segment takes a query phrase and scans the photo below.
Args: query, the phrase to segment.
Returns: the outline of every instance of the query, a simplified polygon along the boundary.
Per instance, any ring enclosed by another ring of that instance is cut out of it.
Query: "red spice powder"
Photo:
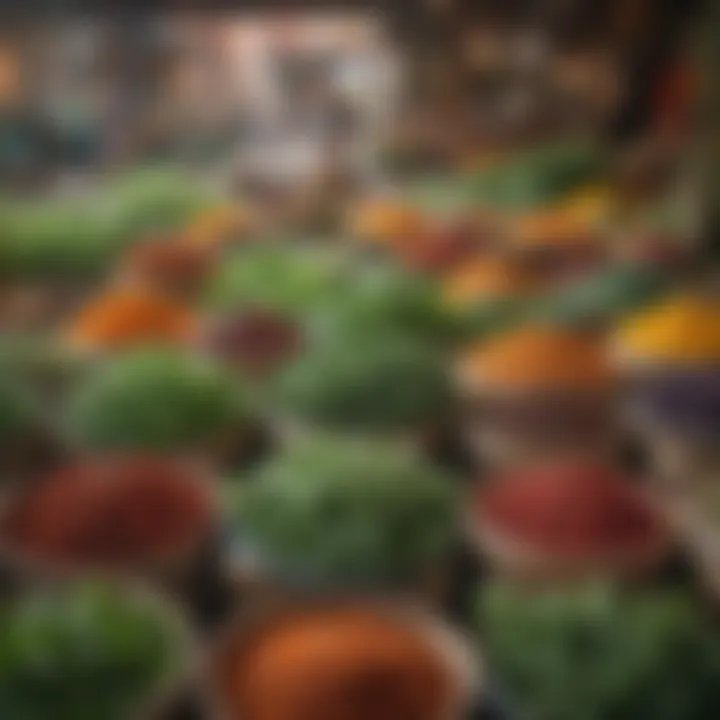
[[[281,315],[262,309],[254,309],[224,318],[208,333],[207,340],[209,350],[245,371],[255,374],[263,374],[271,372],[301,349],[303,340],[301,331],[297,325]]]
[[[486,521],[509,539],[563,556],[593,555],[641,547],[651,539],[660,537],[664,530],[661,519],[630,481],[599,468],[566,466],[545,468],[498,481],[480,493],[481,513]]]
[[[468,224],[459,224],[443,229],[429,230],[403,245],[399,249],[400,254],[406,263],[414,269],[424,272],[434,273],[447,271],[457,266],[478,250],[480,242],[473,227]]]
[[[216,257],[213,248],[191,244],[180,238],[155,238],[135,246],[130,252],[126,260],[126,266],[131,272],[152,283],[173,288],[183,288],[197,284],[209,275],[213,269]]]
[[[271,624],[243,644],[232,649],[221,669],[224,692],[230,704],[230,717],[239,720],[399,720],[442,720],[454,687],[444,660],[416,629],[366,609],[344,608],[332,610],[301,612]]]
[[[20,501],[5,519],[2,534],[17,550],[42,560],[74,564],[113,567],[139,564],[185,551],[208,535],[213,521],[213,506],[207,485],[185,468],[165,459],[148,457],[129,457],[66,468],[50,476]]]

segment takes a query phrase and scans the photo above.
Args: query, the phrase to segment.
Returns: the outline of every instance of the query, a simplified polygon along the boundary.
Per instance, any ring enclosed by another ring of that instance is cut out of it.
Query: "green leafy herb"
[[[248,538],[270,562],[282,569],[322,581],[367,583],[399,582],[413,577],[442,560],[456,536],[457,524],[454,488],[447,478],[400,448],[375,442],[371,443],[315,437],[295,446],[263,468],[253,483],[240,485],[230,515],[231,524],[240,535]]]
[[[540,591],[496,583],[482,593],[482,624],[488,658],[510,700],[518,704],[520,712],[537,720],[636,720],[641,717],[656,720],[703,720],[720,716],[720,644],[717,632],[693,601],[679,592],[659,590],[629,594],[607,587],[582,587],[571,590]]]
[[[65,425],[73,438],[84,446],[101,449],[141,449],[170,450],[197,446],[237,427],[243,416],[242,397],[235,378],[210,360],[168,349],[152,349],[134,351],[110,360],[89,374],[71,395],[65,417]]]
[[[361,431],[415,431],[425,429],[442,419],[451,407],[452,395],[444,354],[429,346],[403,336],[380,332],[348,332],[335,335],[324,342],[318,342],[288,366],[279,378],[276,391],[279,408],[290,416],[316,425]]]
[[[0,717],[16,720],[127,720],[137,716],[138,704],[147,700],[177,662],[178,641],[166,618],[150,607],[125,597],[115,589],[98,585],[88,585],[65,591],[25,598],[0,609]]]

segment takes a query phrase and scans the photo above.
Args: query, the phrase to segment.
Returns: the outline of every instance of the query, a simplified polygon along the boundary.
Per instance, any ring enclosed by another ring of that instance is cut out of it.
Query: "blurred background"
[[[222,9],[146,8],[144,14],[63,7],[10,15],[0,24],[0,720],[716,720],[720,715],[720,273],[720,8],[697,0],[400,0],[394,3],[255,3]]]

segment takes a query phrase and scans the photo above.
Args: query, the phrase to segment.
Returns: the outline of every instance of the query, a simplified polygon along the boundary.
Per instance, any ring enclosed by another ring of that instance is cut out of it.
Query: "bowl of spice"
[[[500,334],[495,338],[471,347],[460,356],[456,368],[456,379],[466,404],[468,441],[478,457],[497,467],[520,464],[550,456],[607,453],[614,445],[613,411],[614,378],[610,365],[606,360],[603,346],[595,338],[577,330],[547,325],[532,325]]]
[[[213,247],[191,243],[181,236],[175,236],[153,238],[133,246],[127,253],[120,267],[120,273],[127,281],[155,289],[157,292],[181,299],[193,299],[203,287],[205,281],[212,273],[219,256]]]
[[[578,195],[566,199],[555,207],[541,208],[525,215],[510,225],[510,250],[518,260],[550,282],[564,281],[601,266],[607,258],[608,250],[602,240],[598,223],[602,210],[602,199],[589,194]]]
[[[79,353],[86,353],[91,355],[131,348],[150,343],[162,343],[177,346],[188,345],[196,335],[198,322],[194,312],[182,302],[150,288],[134,284],[123,283],[112,287],[89,301],[71,321],[66,337],[67,344]]]
[[[60,578],[91,574],[151,579],[175,587],[188,577],[213,541],[217,506],[211,482],[192,468],[162,457],[135,455],[103,458],[63,468],[49,475],[11,500],[4,510],[0,524],[3,561],[24,582],[50,576]]]
[[[717,439],[720,428],[720,303],[712,297],[697,294],[671,297],[644,310],[622,324],[611,339],[611,352],[626,384],[624,413],[629,429],[643,441],[653,464],[656,477],[676,487],[716,477],[720,465],[720,455]]]
[[[478,549],[498,574],[521,578],[548,580],[599,578],[621,579],[647,575],[660,568],[669,557],[673,547],[673,535],[664,515],[632,481],[600,466],[567,463],[547,466],[499,478],[479,490],[469,521],[470,536]]]
[[[539,288],[537,280],[533,274],[511,259],[497,256],[480,256],[460,265],[445,278],[443,293],[447,307],[460,314],[472,329],[474,333],[484,337],[505,327],[516,320],[527,302],[532,299]]]
[[[207,352],[238,371],[241,375],[263,378],[272,375],[288,361],[301,351],[304,343],[303,331],[299,324],[281,313],[266,308],[256,307],[224,314],[212,320],[201,336],[200,345]]]
[[[426,220],[420,211],[411,207],[397,199],[387,198],[376,198],[367,200],[351,212],[349,220],[349,228],[352,235],[365,242],[383,246],[398,247],[409,240],[418,236],[425,230]]]
[[[209,663],[210,681],[218,718],[224,720],[259,720],[272,717],[281,720],[377,720],[407,718],[415,720],[452,720],[465,716],[479,691],[481,679],[477,659],[452,630],[435,618],[410,609],[340,600],[268,606],[257,616],[249,615],[231,630],[215,650]]]

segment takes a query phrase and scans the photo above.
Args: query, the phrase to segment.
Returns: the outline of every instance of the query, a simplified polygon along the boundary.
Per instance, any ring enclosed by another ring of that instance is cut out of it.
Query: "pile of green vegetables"
[[[93,195],[79,198],[29,200],[9,197],[0,199],[0,271],[9,279],[59,280],[92,278],[111,269],[125,247],[150,232],[181,227],[210,202],[211,198],[199,185],[178,170],[139,170],[120,177]]]
[[[70,393],[62,424],[72,440],[83,447],[101,450],[160,450],[167,451],[197,448],[237,428],[245,416],[244,395],[234,375],[210,359],[165,348],[143,348],[114,357],[91,370]]]
[[[0,717],[15,720],[129,720],[136,717],[139,705],[146,702],[178,667],[179,636],[164,614],[144,603],[126,597],[116,589],[97,585],[88,585],[31,597],[0,607]]]
[[[630,593],[607,587],[583,587],[540,591],[495,583],[482,592],[481,617],[486,653],[502,689],[521,717],[544,720],[705,720],[720,716],[720,635],[692,598],[669,589]]]
[[[595,143],[582,139],[571,139],[545,145],[498,163],[478,173],[468,181],[471,194],[476,203],[496,210],[517,211],[526,211],[541,205],[552,203],[567,192],[594,181],[604,172],[606,153]]]
[[[446,354],[429,345],[411,338],[389,332],[340,332],[311,346],[280,373],[274,391],[276,411],[293,420],[303,422],[311,426],[363,433],[388,432],[422,432],[441,423],[452,409],[453,399],[452,385],[448,374]]]
[[[464,327],[459,317],[444,306],[438,284],[429,278],[418,275],[389,264],[380,264],[362,268],[351,277],[339,293],[311,316],[314,329],[329,336],[335,333],[350,331],[357,335],[373,332],[383,331],[440,346],[451,346],[463,338]]]
[[[346,256],[341,253],[328,252],[327,248],[315,248],[307,246],[289,247],[285,245],[267,244],[244,248],[225,262],[212,280],[208,289],[206,301],[211,308],[226,311],[258,307],[280,312],[287,316],[304,318],[307,313],[332,301],[342,292],[349,270]]]
[[[392,445],[315,437],[292,447],[259,470],[258,476],[234,489],[229,523],[233,535],[249,542],[270,566],[287,576],[319,583],[363,585],[406,582],[445,559],[458,534],[456,495],[451,481],[412,454]]]
[[[667,274],[659,269],[635,264],[629,264],[600,272],[564,287],[529,305],[526,311],[526,318],[569,324],[577,324],[601,322],[608,323],[651,303],[667,291],[670,279]]]

